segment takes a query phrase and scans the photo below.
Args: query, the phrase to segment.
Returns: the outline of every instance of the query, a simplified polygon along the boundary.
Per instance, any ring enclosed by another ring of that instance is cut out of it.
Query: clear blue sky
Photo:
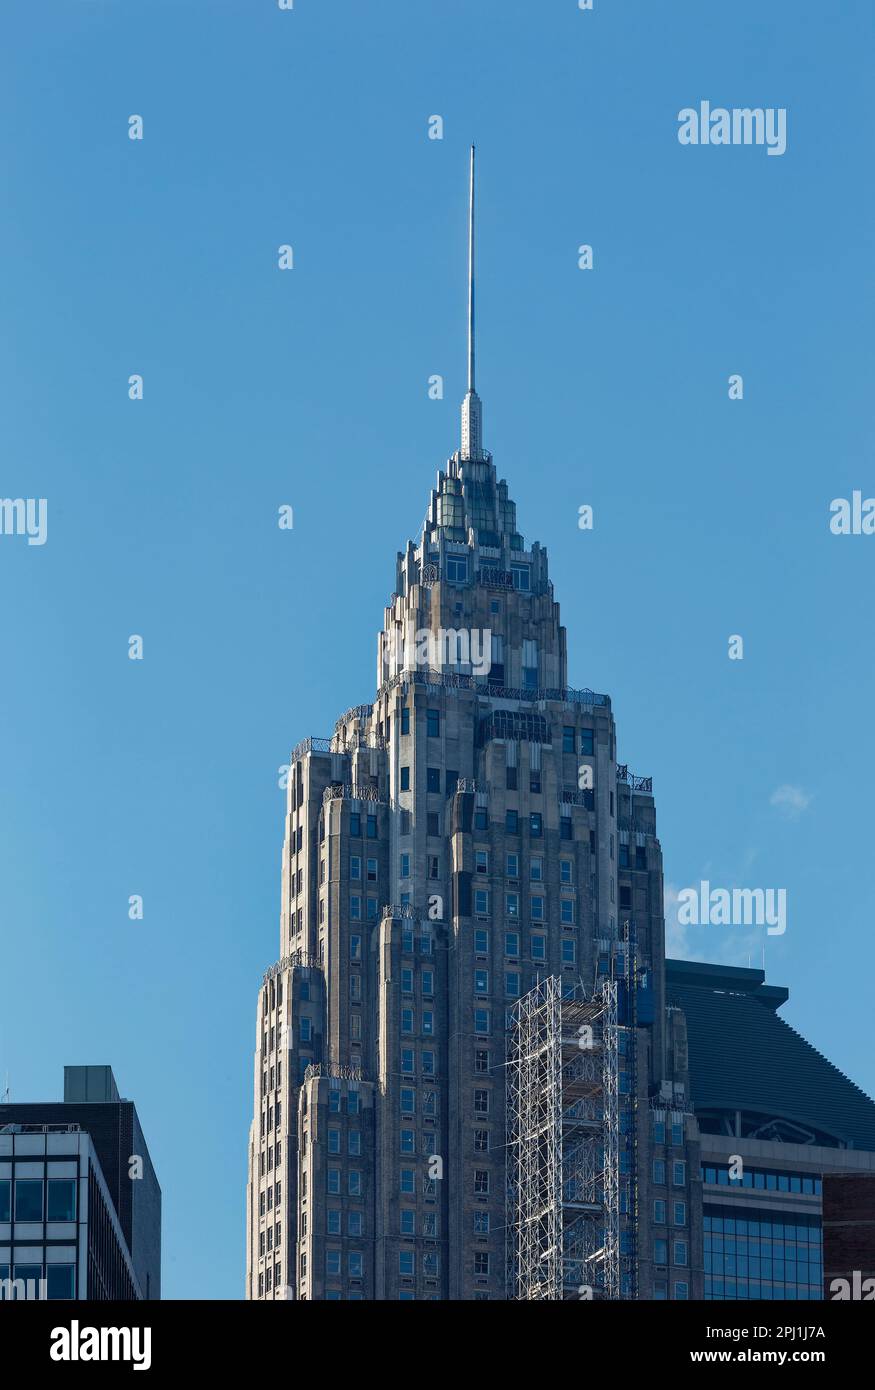
[[[487,443],[512,490],[525,537],[546,543],[568,633],[571,682],[612,694],[622,762],[654,778],[667,884],[787,887],[789,929],[765,947],[769,979],[792,990],[783,1015],[868,1091],[875,1090],[870,1021],[873,966],[873,538],[831,536],[830,499],[875,492],[872,409],[873,9],[870,0],[600,1],[586,14],[571,0],[300,0],[285,14],[270,0],[9,0],[0,60],[2,335],[0,347],[0,494],[49,499],[47,545],[0,537],[3,606],[0,1061],[16,1100],[59,1097],[64,1063],[112,1063],[123,1093],[136,1099],[163,1189],[166,1296],[241,1297],[245,1182],[256,990],[277,953],[283,801],[276,772],[300,737],[329,733],[342,710],[373,697],[376,634],[394,578],[394,553],[418,527],[435,473],[456,445],[463,370],[466,145],[479,145],[479,384]],[[676,113],[699,103],[788,108],[788,149],[680,147]],[[688,953],[729,963],[758,962],[763,935],[713,927],[687,931]],[[295,270],[277,271],[277,246],[294,245]],[[594,246],[595,270],[577,270],[578,244]],[[595,506],[595,531],[577,530],[580,504]],[[145,375],[145,400],[127,400],[130,374]],[[729,374],[744,374],[744,401],[728,401]],[[427,399],[430,374],[445,375],[445,400]],[[144,141],[127,139],[128,115],[144,116]],[[431,114],[444,116],[444,141],[425,138]],[[128,897],[143,894],[145,920],[129,922]],[[144,636],[145,660],[127,660],[131,633]],[[294,506],[294,531],[276,527],[280,504]],[[726,656],[733,633],[744,636],[744,661]]]

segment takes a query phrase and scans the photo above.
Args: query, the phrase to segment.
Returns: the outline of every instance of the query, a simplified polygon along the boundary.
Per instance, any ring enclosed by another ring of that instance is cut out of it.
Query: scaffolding
[[[579,985],[570,992],[555,975],[543,981],[515,1004],[508,1039],[507,1086],[508,1146],[507,1246],[509,1297],[516,1300],[620,1299],[621,1293],[620,1224],[620,1166],[618,989],[616,979],[601,980],[589,995]]]

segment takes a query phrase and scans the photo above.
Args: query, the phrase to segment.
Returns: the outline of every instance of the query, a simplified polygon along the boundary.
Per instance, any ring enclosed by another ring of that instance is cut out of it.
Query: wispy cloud
[[[779,808],[788,819],[798,819],[808,807],[813,799],[812,795],[806,792],[802,788],[788,784],[782,784],[772,794],[770,800],[771,805]]]

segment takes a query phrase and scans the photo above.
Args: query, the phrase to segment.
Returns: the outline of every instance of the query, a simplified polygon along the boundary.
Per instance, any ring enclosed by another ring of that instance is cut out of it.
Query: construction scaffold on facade
[[[508,1039],[507,1080],[508,1158],[507,1244],[509,1297],[516,1300],[620,1299],[621,1293],[620,1221],[620,1163],[618,984],[613,978],[599,982],[588,996],[580,985],[563,998],[563,982],[556,976],[547,978],[516,1003]]]

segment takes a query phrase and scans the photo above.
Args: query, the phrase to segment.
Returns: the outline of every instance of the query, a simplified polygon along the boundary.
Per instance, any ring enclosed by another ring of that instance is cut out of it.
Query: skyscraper
[[[566,643],[543,546],[523,539],[508,488],[483,445],[482,408],[474,376],[474,155],[472,149],[469,236],[468,388],[462,406],[461,444],[437,479],[422,534],[397,557],[395,587],[378,641],[376,696],[341,715],[330,738],[306,738],[291,754],[283,861],[280,960],[266,973],[259,996],[255,1067],[255,1113],[249,1153],[247,1297],[502,1299],[505,1295],[505,1023],[514,1001],[549,974],[574,982],[608,970],[625,901],[637,903],[639,953],[654,982],[662,979],[661,861],[649,782],[617,768],[615,728],[608,696],[568,685]],[[660,999],[650,1034],[656,1059],[663,1048]]]
[[[475,385],[474,250],[474,151],[470,169],[467,389],[462,406],[460,446],[439,474],[422,531],[397,557],[395,586],[378,639],[375,697],[341,714],[330,736],[305,738],[291,753],[283,853],[280,958],[265,974],[258,998],[247,1204],[247,1298],[319,1299],[689,1298],[703,1296],[703,1190],[700,1138],[690,1093],[690,1048],[683,1005],[666,1001],[662,869],[651,781],[620,764],[609,696],[568,685],[566,641],[543,547],[518,529],[515,505],[484,444],[482,404]],[[528,1071],[527,1038],[545,1060]]]

